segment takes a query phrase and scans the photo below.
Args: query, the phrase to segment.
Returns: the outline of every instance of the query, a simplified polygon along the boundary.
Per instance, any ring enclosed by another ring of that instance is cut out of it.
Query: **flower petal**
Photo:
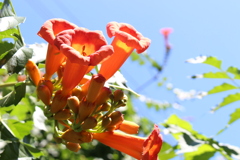
[[[89,54],[90,60],[90,65],[93,66],[94,66],[102,62],[108,58],[109,56],[113,54],[113,47],[110,45],[105,45],[103,46],[102,46],[99,50],[94,53],[93,52],[90,56]]]
[[[66,30],[58,34],[54,43],[59,49],[62,44],[66,44],[73,47],[75,50],[79,51],[80,54],[83,54],[83,51],[86,55],[85,56],[89,55],[95,52],[101,48],[102,46],[107,45],[107,42],[101,31],[88,31],[90,30],[83,28],[79,27],[72,30]]]
[[[90,63],[90,57],[87,57],[83,56],[76,50],[70,46],[67,45],[67,44],[63,44],[60,46],[60,50],[71,62],[72,63],[76,63],[84,65],[87,65],[87,67]]]
[[[99,72],[101,74],[107,79],[114,75],[114,74],[122,65],[130,55],[133,51],[135,48],[139,54],[143,52],[149,47],[150,43],[150,39],[143,37],[141,33],[137,32],[135,28],[128,24],[124,23],[111,22],[107,24],[107,31],[108,35],[110,38],[114,36],[115,36],[111,44],[113,46],[114,50],[114,54],[107,59],[107,60],[103,62]]]
[[[135,48],[137,51],[137,53],[141,53],[145,51],[149,46],[151,41],[150,40],[150,39],[143,37],[143,35],[141,33],[137,32],[135,28],[132,26],[128,24],[124,23],[111,22],[107,24],[107,31],[108,35],[110,38],[114,36],[119,38],[119,39],[125,43],[126,43],[127,46]]]
[[[95,139],[104,144],[118,150],[131,156],[137,159],[139,159],[143,156],[141,155],[142,151],[142,146],[145,139],[144,138],[131,135],[120,132],[105,132],[101,133],[97,133],[93,134],[93,139]]]
[[[76,25],[67,21],[63,19],[55,18],[56,19],[51,19],[45,22],[38,33],[37,34],[48,42],[48,43],[53,44],[53,42],[55,38],[56,35],[60,32],[64,30],[71,29],[73,29],[77,27]]]
[[[161,137],[159,129],[157,125],[155,125],[154,128],[153,132],[150,135],[144,142],[143,147],[143,155],[142,159],[145,160],[157,160],[159,151],[160,151],[162,144],[162,137]]]
[[[78,28],[66,30],[59,33],[55,38],[54,43],[60,50],[67,58],[66,65],[63,76],[62,84],[63,88],[63,93],[68,94],[76,85],[80,83],[85,74],[90,71],[92,67],[103,61],[107,57],[113,53],[113,46],[108,45],[101,31],[90,31],[84,28],[78,27]]]

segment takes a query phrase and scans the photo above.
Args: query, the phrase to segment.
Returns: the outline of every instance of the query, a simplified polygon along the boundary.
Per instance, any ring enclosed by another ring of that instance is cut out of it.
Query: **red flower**
[[[77,27],[77,26],[65,20],[61,19],[51,19],[47,21],[43,24],[43,25],[38,33],[38,35],[48,42],[49,43],[48,46],[47,55],[45,64],[45,68],[46,72],[44,76],[46,80],[50,80],[52,75],[56,72],[63,62],[65,58],[65,56],[64,55],[60,53],[59,49],[54,45],[54,40],[57,34],[64,30],[72,29]]]
[[[155,125],[154,129],[150,135],[149,137],[145,138],[140,137],[127,134],[120,132],[111,132],[95,133],[93,134],[93,138],[106,145],[116,149],[133,157],[139,160],[157,160],[158,158],[158,154],[160,151],[162,144],[162,138],[160,134],[159,135],[159,130],[157,126]]]
[[[55,40],[55,44],[60,50],[67,58],[66,65],[64,69],[63,77],[62,82],[63,90],[63,94],[67,94],[77,85],[78,85],[84,76],[91,68],[99,63],[109,56],[113,53],[113,49],[111,45],[107,45],[107,43],[104,37],[100,31],[90,31],[84,28],[79,27],[74,29],[62,31],[62,32],[58,34]]]
[[[118,70],[133,51],[135,48],[138,54],[143,52],[149,47],[150,43],[150,39],[143,37],[142,34],[136,31],[135,28],[128,24],[124,23],[111,22],[107,24],[107,31],[108,35],[110,38],[114,36],[115,36],[114,40],[113,40],[111,45],[113,46],[114,50],[114,54],[109,58],[105,61],[103,62],[99,73],[103,75],[106,79],[108,79]]]

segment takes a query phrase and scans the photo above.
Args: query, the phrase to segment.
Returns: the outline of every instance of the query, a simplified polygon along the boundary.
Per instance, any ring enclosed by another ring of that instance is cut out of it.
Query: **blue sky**
[[[20,25],[26,44],[41,43],[46,42],[35,34],[46,20],[53,18],[63,18],[82,27],[85,27],[91,30],[102,30],[108,40],[105,29],[106,24],[111,21],[124,22],[132,25],[145,36],[152,40],[151,45],[147,51],[149,55],[159,62],[162,62],[164,51],[163,37],[159,33],[160,28],[167,27],[171,27],[175,30],[170,36],[170,42],[173,48],[167,66],[162,75],[165,77],[176,87],[187,91],[193,89],[200,91],[208,91],[213,85],[222,84],[223,80],[200,79],[192,80],[187,76],[212,71],[218,71],[214,68],[203,64],[189,64],[184,62],[188,59],[196,57],[201,55],[214,56],[223,61],[223,68],[226,69],[229,65],[239,67],[240,41],[240,22],[239,18],[240,12],[240,2],[236,0],[229,1],[219,0],[213,0],[209,1],[205,0],[198,1],[186,0],[170,0],[166,1],[160,0],[145,1],[139,0],[130,0],[115,1],[111,0],[99,1],[91,1],[73,0],[69,1],[59,0],[40,0],[36,1],[24,0],[12,0],[14,6],[18,16],[22,16],[27,18],[25,23]],[[161,101],[177,101],[186,108],[183,112],[173,109],[163,112],[148,111],[145,107],[139,105],[137,109],[140,115],[146,117],[151,117],[152,120],[157,123],[163,122],[170,114],[175,113],[182,117],[194,117],[193,122],[193,128],[209,137],[214,135],[228,122],[229,116],[238,106],[238,102],[221,109],[214,114],[210,114],[209,110],[219,102],[226,94],[211,95],[206,97],[202,100],[193,100],[184,102],[180,102],[170,92],[163,88],[156,87],[156,84],[152,84],[141,92],[151,98]],[[137,88],[152,76],[156,72],[149,67],[141,67],[128,60],[121,70],[128,80],[129,86],[133,89]],[[215,138],[221,142],[239,146],[240,140],[237,135],[240,135],[240,130],[236,129],[240,123],[236,122],[227,130]]]

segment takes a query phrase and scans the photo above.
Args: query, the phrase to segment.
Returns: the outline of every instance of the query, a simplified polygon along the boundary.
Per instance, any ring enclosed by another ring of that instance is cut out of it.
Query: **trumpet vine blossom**
[[[77,28],[63,31],[56,36],[54,43],[67,58],[66,63],[64,70],[62,82],[62,86],[63,94],[67,95],[72,89],[78,85],[86,73],[91,69],[113,53],[113,48],[111,45],[107,45],[107,43],[101,31],[90,31],[84,28]]]
[[[114,36],[114,38],[111,44],[112,45],[114,49],[114,53],[112,56],[102,63],[99,73],[101,74],[107,79],[114,75],[114,74],[122,65],[134,50],[135,48],[137,53],[141,53],[143,52],[149,47],[150,43],[150,39],[149,39],[145,37],[140,33],[132,26],[128,24],[124,23],[111,22],[107,24],[107,33],[110,38]]]
[[[158,154],[161,148],[162,144],[162,138],[159,132],[159,128],[155,125],[155,127],[149,137],[145,138],[132,135],[121,132],[115,132],[117,131],[112,132],[108,132],[98,133],[93,134],[93,138],[106,145],[116,149],[133,157],[139,160],[157,160],[158,158]]]
[[[47,57],[46,55],[45,68],[46,72],[44,76],[44,77],[46,80],[50,80],[52,75],[56,72],[64,61],[65,59],[65,57],[54,44],[54,40],[56,37],[56,35],[62,31],[70,29],[73,29],[77,27],[76,25],[69,22],[63,19],[51,19],[47,21],[46,21],[40,29],[38,33],[37,34],[41,37],[48,42]]]

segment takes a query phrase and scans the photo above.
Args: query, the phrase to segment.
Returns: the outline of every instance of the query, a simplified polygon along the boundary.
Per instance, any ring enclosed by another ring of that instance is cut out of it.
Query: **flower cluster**
[[[127,154],[137,159],[148,160],[156,160],[162,144],[162,138],[156,125],[148,138],[141,138],[132,134],[137,134],[139,127],[136,123],[125,120],[123,114],[116,109],[126,106],[127,98],[122,90],[113,90],[105,86],[105,82],[114,75],[114,74],[122,65],[135,48],[138,54],[143,52],[150,46],[150,40],[144,37],[129,24],[113,22],[107,23],[107,33],[110,38],[115,37],[109,46],[101,31],[91,31],[85,28],[79,27],[63,19],[52,19],[45,22],[38,33],[38,35],[48,42],[48,46],[47,55],[45,63],[45,73],[42,78],[37,67],[30,59],[26,65],[26,69],[33,83],[36,85],[38,98],[45,104],[45,112],[48,118],[54,119],[55,123],[55,140],[60,143],[65,144],[68,149],[77,152],[81,147],[81,143],[88,143],[95,139],[102,143]],[[97,74],[93,74],[90,79],[85,77],[97,64],[101,64],[100,70]]]

